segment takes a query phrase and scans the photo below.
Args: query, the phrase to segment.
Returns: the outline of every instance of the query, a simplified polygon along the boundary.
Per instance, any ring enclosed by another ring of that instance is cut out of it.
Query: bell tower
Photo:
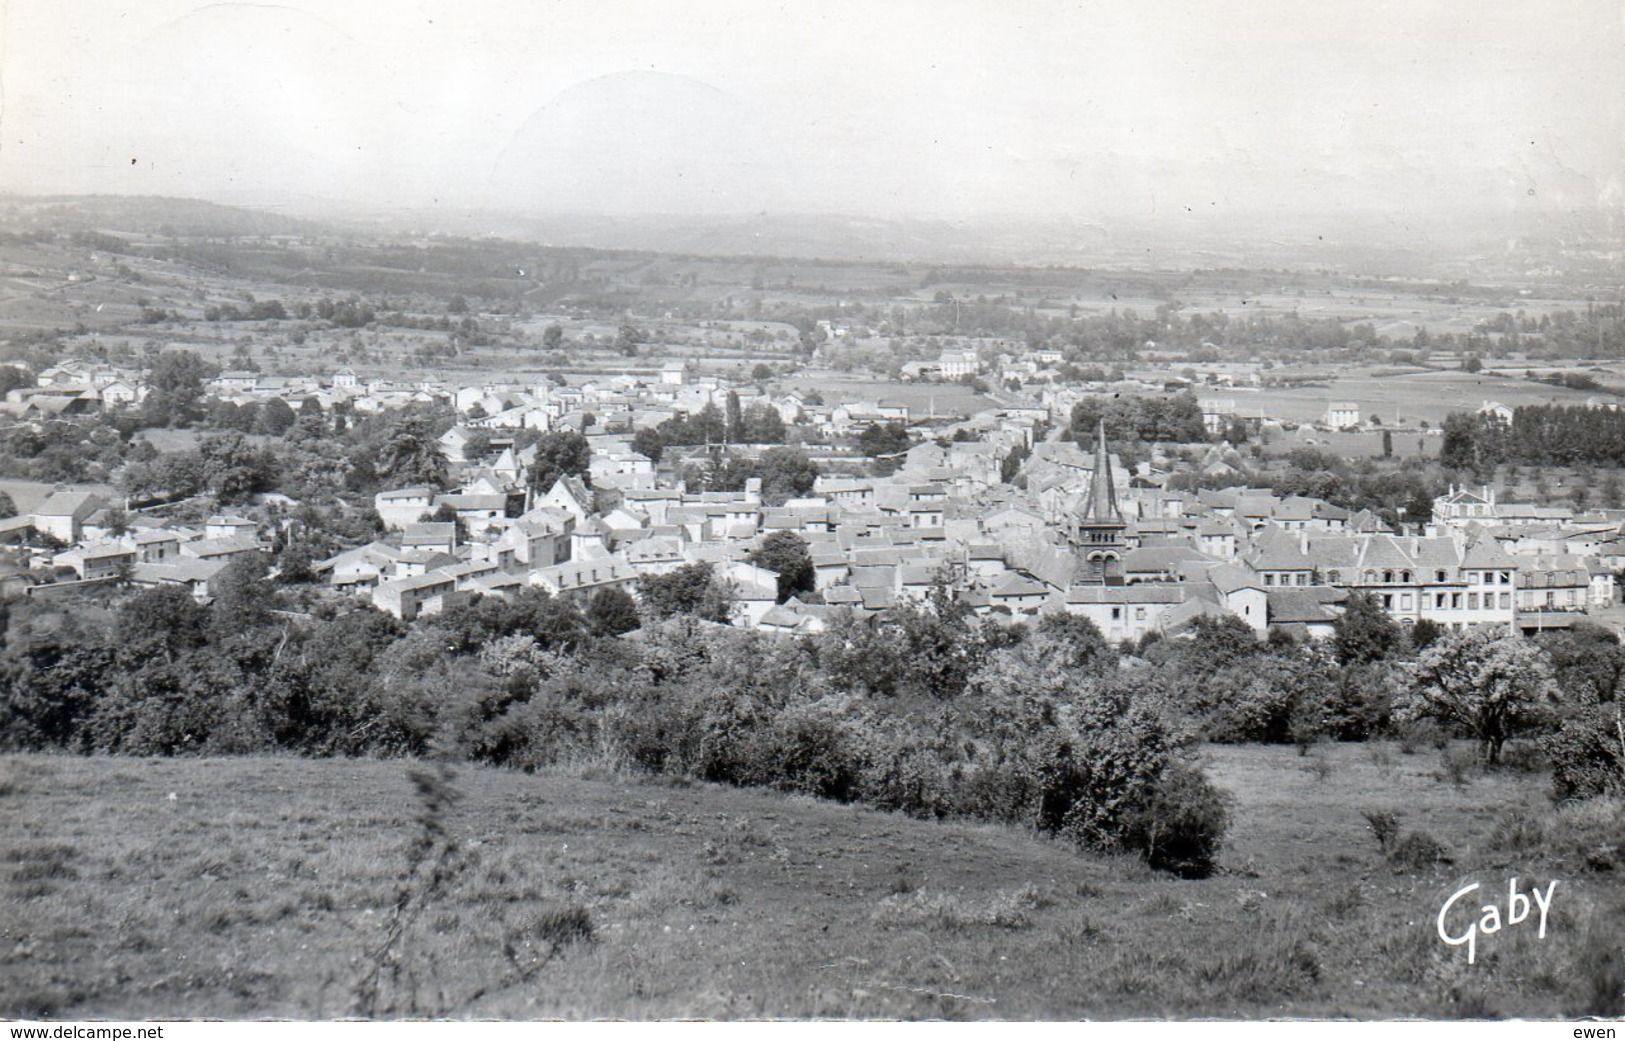
[[[1074,523],[1073,543],[1083,559],[1084,566],[1079,579],[1089,584],[1124,585],[1122,559],[1127,547],[1124,537],[1127,524],[1119,510],[1102,419],[1098,426],[1093,470],[1081,516]]]

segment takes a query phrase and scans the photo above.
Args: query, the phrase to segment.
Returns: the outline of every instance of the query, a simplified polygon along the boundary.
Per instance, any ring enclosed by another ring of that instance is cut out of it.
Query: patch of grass
[[[1053,906],[1054,900],[1037,887],[1030,884],[1011,891],[1001,891],[986,900],[973,901],[950,894],[929,894],[919,890],[907,895],[894,895],[884,898],[873,916],[876,923],[885,927],[923,926],[946,930],[959,930],[975,927],[992,927],[1004,929],[1028,929],[1034,925],[1034,913]]]
[[[1233,795],[1233,823],[1213,878],[1174,881],[1131,856],[1092,856],[1016,827],[926,821],[766,792],[583,777],[566,769],[531,775],[460,766],[443,829],[470,862],[402,938],[399,1003],[460,1018],[922,1018],[1078,1019],[1438,1016],[1474,1012],[1472,986],[1483,986],[1497,1015],[1542,1018],[1579,1014],[1607,992],[1582,973],[1605,962],[1587,928],[1625,901],[1625,870],[1584,870],[1586,851],[1618,841],[1620,806],[1601,803],[1551,809],[1543,775],[1491,770],[1461,792],[1387,744],[1396,764],[1388,775],[1370,746],[1329,743],[1316,749],[1336,769],[1331,784],[1306,783],[1292,747],[1224,746],[1205,752],[1213,782]],[[9,871],[27,862],[68,867],[26,899],[9,877],[0,1015],[326,1019],[350,1014],[359,953],[377,949],[388,933],[415,829],[414,791],[400,762],[0,757],[0,776],[21,778],[23,791],[5,801],[0,850]],[[1508,929],[1480,945],[1477,965],[1436,939],[1431,920],[1462,877],[1502,886],[1514,871],[1521,878],[1563,878],[1546,940]],[[1360,808],[1404,807],[1403,831],[1425,832],[1455,852],[1455,869],[1372,873],[1374,838]],[[1546,826],[1514,837],[1517,814]],[[225,972],[252,950],[254,971]],[[540,965],[529,985],[502,986]]]

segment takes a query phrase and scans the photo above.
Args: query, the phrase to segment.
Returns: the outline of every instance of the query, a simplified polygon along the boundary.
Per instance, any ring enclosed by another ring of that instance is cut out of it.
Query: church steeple
[[[1103,419],[1097,427],[1097,444],[1095,449],[1094,462],[1083,517],[1085,524],[1092,520],[1115,522],[1121,524],[1123,519],[1118,506],[1107,447]]]
[[[1113,585],[1123,585],[1122,557],[1127,548],[1123,536],[1127,526],[1119,507],[1112,477],[1110,457],[1107,448],[1103,420],[1098,426],[1093,470],[1087,494],[1082,505],[1082,515],[1076,520],[1074,542],[1084,561],[1082,576],[1086,582]]]

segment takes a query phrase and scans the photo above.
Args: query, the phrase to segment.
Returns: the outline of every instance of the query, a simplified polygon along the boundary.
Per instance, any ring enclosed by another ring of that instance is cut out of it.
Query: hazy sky
[[[258,4],[180,0],[8,0],[0,11],[0,190],[188,195],[225,201],[287,197],[368,204],[604,212],[844,212],[875,215],[1061,214],[1092,219],[1201,211],[1223,214],[1472,207],[1625,205],[1625,5],[1618,0],[1266,0],[1059,2],[1043,0],[308,0]]]

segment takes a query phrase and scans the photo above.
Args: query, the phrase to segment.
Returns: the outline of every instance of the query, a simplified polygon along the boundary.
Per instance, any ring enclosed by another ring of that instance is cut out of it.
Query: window
[[[1111,617],[1113,621],[1117,621],[1121,620],[1122,610],[1120,607],[1112,607],[1111,612]]]
[[[1338,584],[1341,580],[1340,572],[1334,569],[1329,571],[1327,574],[1327,579],[1330,584]]]
[[[1500,607],[1504,609],[1512,607],[1510,600],[1511,594],[1503,591],[1500,595]]]
[[[1402,581],[1408,584],[1413,582],[1413,573],[1408,570],[1402,572]]]
[[[1387,570],[1383,572],[1382,581],[1385,583],[1392,583],[1394,580],[1394,572],[1391,570]]]
[[[1443,593],[1435,594],[1436,608],[1443,610],[1448,607],[1448,595]]]
[[[1435,582],[1442,583],[1448,581],[1448,573],[1444,570],[1436,570],[1435,575]]]
[[[1266,586],[1274,586],[1274,575],[1270,573],[1266,573],[1262,575],[1263,583]]]
[[[1399,602],[1401,611],[1409,611],[1413,609],[1413,595],[1409,593],[1405,593],[1400,596]]]
[[[1479,605],[1479,596],[1476,592],[1472,592],[1467,595],[1467,608],[1470,610],[1477,610]]]
[[[1394,596],[1391,594],[1382,594],[1382,607],[1386,610],[1392,610],[1394,606]]]
[[[1501,585],[1510,584],[1511,580],[1511,573],[1503,571],[1499,573],[1499,581]]]
[[[1136,621],[1144,621],[1146,618],[1146,608],[1142,607],[1136,607],[1135,616]]]
[[[1299,586],[1307,586],[1309,583],[1309,574],[1301,573],[1296,576],[1296,584]]]
[[[1451,608],[1455,610],[1460,610],[1462,607],[1462,594],[1458,592],[1451,594]]]

